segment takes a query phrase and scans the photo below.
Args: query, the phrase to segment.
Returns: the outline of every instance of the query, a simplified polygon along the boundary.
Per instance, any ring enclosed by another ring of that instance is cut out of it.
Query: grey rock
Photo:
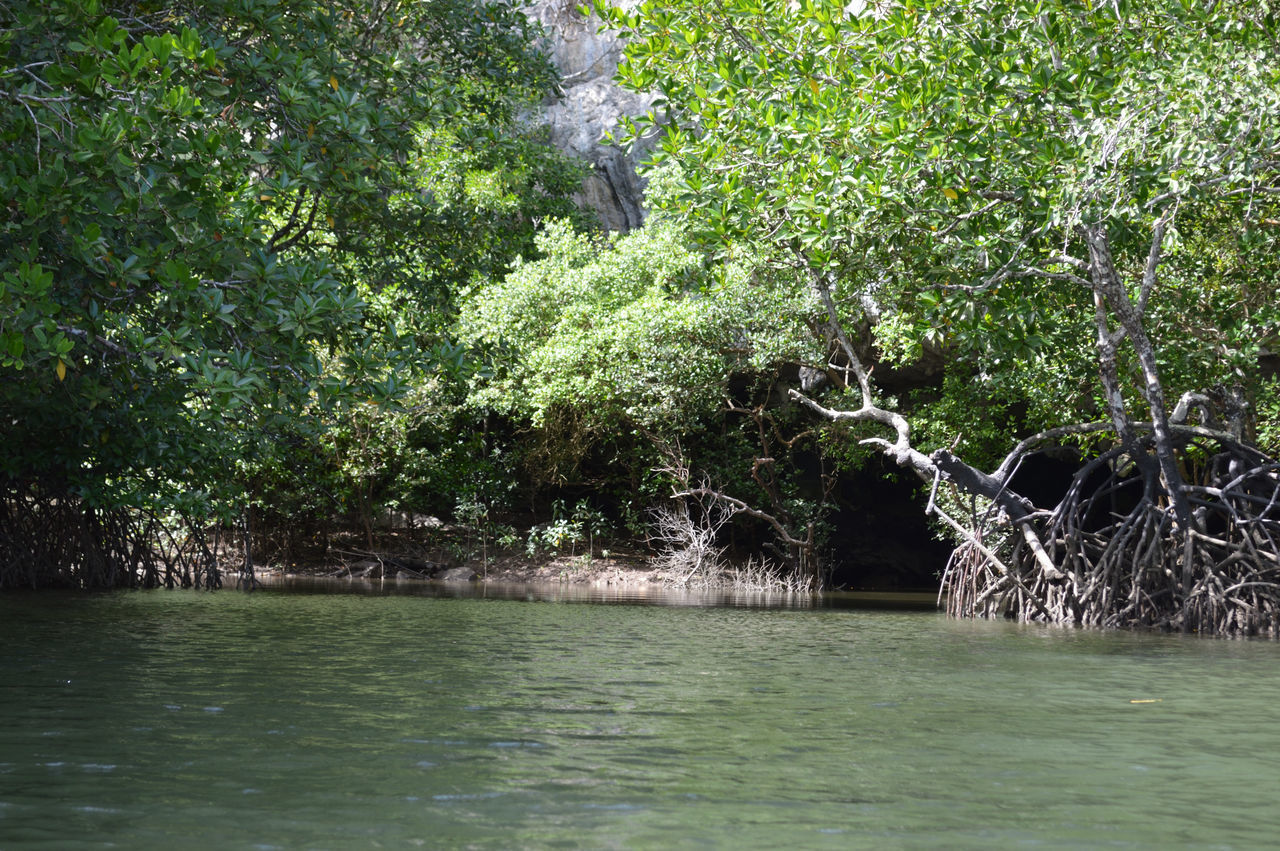
[[[349,567],[349,572],[352,577],[361,578],[378,578],[382,576],[383,567],[380,562],[373,560],[364,560],[353,563]]]
[[[627,232],[643,223],[643,184],[635,167],[653,148],[657,134],[648,137],[629,152],[606,140],[606,136],[619,128],[622,118],[643,116],[653,107],[655,95],[630,92],[612,83],[622,52],[622,43],[616,32],[600,32],[601,21],[593,14],[585,18],[579,11],[579,0],[535,0],[527,13],[543,24],[549,36],[544,46],[562,75],[562,96],[545,106],[537,119],[549,127],[551,143],[559,150],[587,161],[593,167],[576,200],[597,213],[603,226],[610,231]],[[623,0],[620,6],[637,6],[637,0]]]

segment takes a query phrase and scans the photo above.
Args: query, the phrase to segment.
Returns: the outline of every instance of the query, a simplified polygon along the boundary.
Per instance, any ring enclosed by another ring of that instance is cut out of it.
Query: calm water
[[[820,608],[719,608],[507,599],[445,598],[386,593],[140,592],[94,596],[0,595],[0,848],[667,848],[672,847],[781,848],[1272,848],[1280,830],[1280,644],[1022,628],[1004,624],[952,622],[931,612]]]

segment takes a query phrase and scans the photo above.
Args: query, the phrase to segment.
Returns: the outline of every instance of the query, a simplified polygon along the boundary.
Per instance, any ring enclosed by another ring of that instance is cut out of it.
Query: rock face
[[[643,221],[643,184],[636,172],[636,162],[649,151],[645,146],[630,155],[617,146],[602,141],[607,133],[616,130],[622,117],[645,115],[653,105],[653,95],[639,95],[622,89],[611,82],[623,50],[621,42],[613,32],[599,32],[600,22],[596,16],[584,17],[578,10],[581,0],[534,0],[527,14],[542,23],[548,34],[546,48],[561,73],[563,96],[544,106],[542,118],[549,127],[553,146],[587,161],[593,167],[577,199],[582,205],[597,212],[605,229],[622,232],[638,227]],[[620,5],[634,5],[634,0],[627,0]]]

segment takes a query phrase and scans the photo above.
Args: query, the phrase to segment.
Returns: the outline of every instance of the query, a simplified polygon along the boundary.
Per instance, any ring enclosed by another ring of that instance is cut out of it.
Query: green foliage
[[[120,0],[8,2],[0,23],[0,136],[6,151],[0,181],[0,413],[9,439],[0,454],[0,474],[14,481],[38,478],[102,504],[196,508],[212,499],[237,497],[233,458],[250,465],[241,475],[269,481],[290,456],[258,446],[277,437],[311,443],[315,432],[296,422],[359,400],[388,401],[404,393],[412,353],[388,311],[374,321],[356,278],[373,270],[372,249],[387,242],[388,222],[405,220],[405,199],[422,189],[419,161],[429,127],[460,126],[471,138],[513,122],[522,104],[542,96],[555,79],[545,58],[534,50],[532,25],[511,3],[464,0],[382,5],[350,0],[319,4],[297,0],[215,0],[201,4],[139,3]],[[365,280],[364,295],[421,276],[422,251],[412,269]],[[536,195],[537,174],[523,185]]]
[[[464,304],[460,322],[465,341],[492,346],[493,375],[473,392],[472,402],[541,424],[558,408],[571,407],[581,412],[584,427],[631,425],[664,432],[673,432],[719,409],[730,373],[754,368],[797,351],[806,338],[802,319],[812,311],[802,294],[753,279],[747,265],[719,267],[712,275],[670,222],[656,220],[636,232],[602,243],[563,224],[552,224],[537,240],[544,259],[523,263],[501,282],[476,290]]]
[[[362,292],[378,314],[424,344],[436,345],[448,337],[458,294],[477,281],[496,279],[508,272],[515,257],[535,255],[534,235],[539,222],[558,217],[586,225],[586,216],[570,199],[581,183],[584,167],[551,148],[543,136],[518,123],[493,124],[484,116],[458,116],[445,128],[426,128],[419,137],[404,190],[389,198],[382,217],[353,220],[335,234],[344,264],[362,284]]]
[[[233,466],[237,502],[245,508],[255,559],[291,563],[321,555],[328,549],[330,525],[334,516],[353,501],[343,457],[333,451],[334,434],[314,417],[279,418],[269,431],[258,433],[252,445],[245,446]]]
[[[1258,446],[1273,457],[1280,456],[1280,376],[1273,376],[1261,384],[1261,391],[1258,396],[1257,409],[1258,428],[1255,438]]]
[[[667,462],[660,447],[678,442],[694,453],[698,462],[750,487],[750,447],[741,451],[737,424],[726,423],[725,401],[737,384],[757,384],[761,375],[773,375],[781,363],[814,361],[821,353],[807,327],[815,307],[795,276],[762,267],[748,251],[727,262],[707,263],[702,252],[690,245],[674,222],[658,214],[638,231],[604,240],[579,232],[563,221],[550,224],[536,239],[541,259],[522,262],[505,279],[474,288],[463,302],[458,326],[464,343],[487,354],[488,368],[474,376],[468,404],[477,410],[494,412],[524,430],[518,440],[527,486],[576,499],[585,487],[618,525],[639,534],[646,524],[645,510],[668,495],[671,483],[658,471]],[[670,172],[659,171],[650,183],[659,195],[673,182]],[[565,516],[564,530],[577,521]]]
[[[812,270],[829,284],[847,325],[873,304],[879,342],[891,357],[910,360],[927,347],[968,363],[978,382],[954,401],[990,394],[1024,410],[1031,426],[1096,416],[1093,309],[1082,228],[1102,225],[1133,300],[1141,297],[1144,267],[1158,220],[1168,224],[1148,309],[1150,329],[1172,391],[1257,381],[1257,350],[1274,332],[1274,197],[1280,149],[1280,70],[1275,12],[1269,3],[1082,3],[1071,0],[966,0],[959,2],[704,3],[680,0],[605,12],[630,38],[621,77],[636,89],[660,89],[669,118],[662,139],[663,156],[683,167],[684,191],[670,206],[707,245],[759,244],[773,263]],[[1121,354],[1127,394],[1139,401],[1145,381]]]
[[[585,501],[577,502],[570,511],[562,499],[552,504],[552,516],[548,522],[536,525],[529,530],[526,546],[527,555],[533,556],[542,552],[561,553],[568,548],[570,557],[574,555],[577,547],[585,543],[587,547],[584,555],[589,559],[594,556],[596,539],[608,534],[611,528],[605,514]]]

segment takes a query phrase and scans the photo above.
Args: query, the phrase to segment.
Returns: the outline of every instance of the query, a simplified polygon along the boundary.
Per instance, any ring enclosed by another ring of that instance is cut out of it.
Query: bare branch
[[[1140,316],[1145,315],[1150,295],[1154,288],[1157,281],[1159,264],[1162,257],[1163,243],[1167,228],[1176,213],[1177,204],[1166,209],[1153,226],[1152,239],[1147,261],[1144,268],[1137,311]]]
[[[826,310],[828,318],[827,324],[828,328],[841,347],[858,382],[864,405],[869,404],[871,396],[870,374],[855,351],[841,323],[828,283],[811,264],[805,263],[805,268],[810,278],[811,288],[818,297]]]
[[[1058,280],[1067,282],[1087,288],[1091,285],[1089,281],[1077,275],[1067,272],[1053,272],[1033,266],[1027,266],[1022,269],[1020,273],[1031,277],[1035,277],[1050,280]]]
[[[739,513],[764,521],[770,525],[781,539],[790,546],[804,548],[812,545],[812,540],[802,540],[794,538],[780,521],[774,515],[753,508],[744,501],[736,498],[707,486],[673,494],[674,498],[699,497],[709,497],[732,506]]]
[[[935,237],[940,238],[948,235],[958,228],[962,222],[985,214],[1012,199],[997,198],[979,209],[956,215],[950,225],[936,232]]]
[[[300,206],[307,192],[304,187],[296,201],[288,223],[273,236],[269,244],[270,249],[277,252],[287,251],[296,245],[311,232],[320,206],[320,197],[313,194],[310,210],[305,223],[297,226],[297,219]],[[296,231],[290,236],[277,244],[276,240],[287,233],[292,226],[296,226]]]

